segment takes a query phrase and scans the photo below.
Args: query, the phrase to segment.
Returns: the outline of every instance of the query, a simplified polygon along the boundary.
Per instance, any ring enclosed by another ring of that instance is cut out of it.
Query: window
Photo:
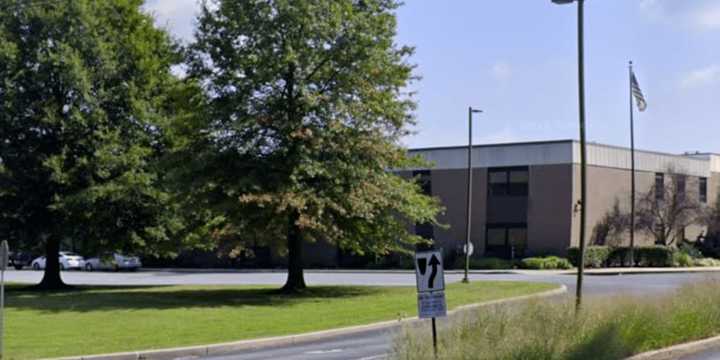
[[[486,235],[486,251],[489,256],[495,256],[507,258],[513,257],[516,258],[523,257],[527,247],[527,229],[526,224],[488,224]]]
[[[491,170],[488,175],[488,180],[489,184],[488,188],[491,195],[500,196],[507,195],[508,191],[508,179],[506,171],[493,171]]]
[[[703,177],[699,178],[699,201],[703,203],[707,203],[707,178]]]
[[[678,198],[682,199],[685,197],[686,191],[686,177],[681,175],[677,175],[676,178],[676,182]]]
[[[663,200],[664,198],[664,174],[662,173],[656,173],[655,176],[655,196],[656,200]]]
[[[519,168],[506,168],[490,169],[488,173],[488,194],[494,196],[528,196],[528,191],[529,173],[527,167],[523,167]]]

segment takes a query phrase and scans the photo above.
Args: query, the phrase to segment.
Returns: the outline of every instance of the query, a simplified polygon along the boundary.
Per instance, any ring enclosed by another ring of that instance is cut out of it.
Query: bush
[[[603,267],[607,265],[607,261],[611,251],[609,247],[605,246],[590,246],[585,249],[585,255],[584,259],[586,268],[599,268]],[[573,266],[578,266],[579,260],[579,247],[572,247],[568,249],[568,257],[570,261]]]
[[[711,258],[701,258],[697,259],[694,259],[693,265],[695,266],[706,267],[720,267],[720,260]]]
[[[512,269],[514,265],[512,261],[504,259],[492,257],[484,257],[480,258],[470,258],[470,269],[488,269],[495,270],[508,269]],[[464,268],[464,258],[462,258],[462,264],[462,268]]]
[[[675,253],[675,249],[671,247],[657,245],[655,246],[645,246],[636,248],[635,253],[635,260],[639,267],[668,267],[673,266],[674,262],[673,254]]]
[[[689,267],[693,266],[695,262],[694,261],[693,257],[692,257],[686,253],[678,251],[679,252],[674,252],[672,256],[672,265],[675,267]]]
[[[703,257],[703,255],[700,249],[693,243],[685,241],[684,241],[679,244],[678,251],[679,251],[686,254],[695,259],[698,259]]]
[[[570,269],[572,266],[570,262],[566,259],[554,256],[550,256],[548,257],[533,257],[522,259],[520,262],[520,267],[524,269],[546,270],[563,269]]]

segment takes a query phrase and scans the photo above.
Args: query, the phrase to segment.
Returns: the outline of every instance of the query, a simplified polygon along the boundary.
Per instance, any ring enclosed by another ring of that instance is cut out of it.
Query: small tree
[[[655,244],[668,246],[676,244],[681,233],[686,227],[699,222],[702,208],[698,198],[686,192],[684,187],[685,175],[676,173],[672,168],[665,173],[670,181],[665,181],[662,186],[655,185],[648,191],[640,196],[637,208],[637,226],[655,239]]]

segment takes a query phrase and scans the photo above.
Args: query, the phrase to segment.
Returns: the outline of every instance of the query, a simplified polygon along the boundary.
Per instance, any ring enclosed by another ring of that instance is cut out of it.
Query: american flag
[[[647,104],[643,94],[640,88],[634,72],[631,71],[631,85],[632,93],[636,101],[637,106],[639,111],[642,112],[647,108]]]

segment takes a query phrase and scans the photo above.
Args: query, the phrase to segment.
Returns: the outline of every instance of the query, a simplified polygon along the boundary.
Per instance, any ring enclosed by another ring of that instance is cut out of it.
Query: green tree
[[[13,246],[44,247],[47,264],[40,288],[54,289],[65,287],[59,273],[58,254],[62,242],[68,239],[80,240],[86,251],[136,249],[159,254],[173,248],[172,233],[182,228],[168,194],[158,186],[161,181],[156,162],[168,146],[163,131],[173,112],[173,104],[184,104],[173,93],[182,86],[170,72],[172,64],[181,59],[166,33],[154,27],[152,18],[141,11],[142,0],[69,0],[35,1],[0,0],[0,172],[0,236],[13,239]]]
[[[284,289],[292,292],[304,288],[302,244],[323,239],[356,253],[386,254],[405,250],[423,240],[407,231],[411,223],[434,223],[440,208],[436,200],[422,194],[417,183],[403,178],[391,170],[422,166],[419,159],[409,157],[399,142],[414,122],[412,111],[415,105],[406,89],[413,77],[408,58],[414,49],[395,45],[396,19],[393,13],[400,4],[393,0],[255,0],[251,1],[214,1],[203,6],[195,41],[190,48],[189,75],[202,85],[207,96],[206,115],[197,137],[185,146],[189,156],[185,177],[195,179],[193,191],[208,200],[220,217],[215,235],[241,247],[248,243],[264,242],[288,252],[288,277]]]

